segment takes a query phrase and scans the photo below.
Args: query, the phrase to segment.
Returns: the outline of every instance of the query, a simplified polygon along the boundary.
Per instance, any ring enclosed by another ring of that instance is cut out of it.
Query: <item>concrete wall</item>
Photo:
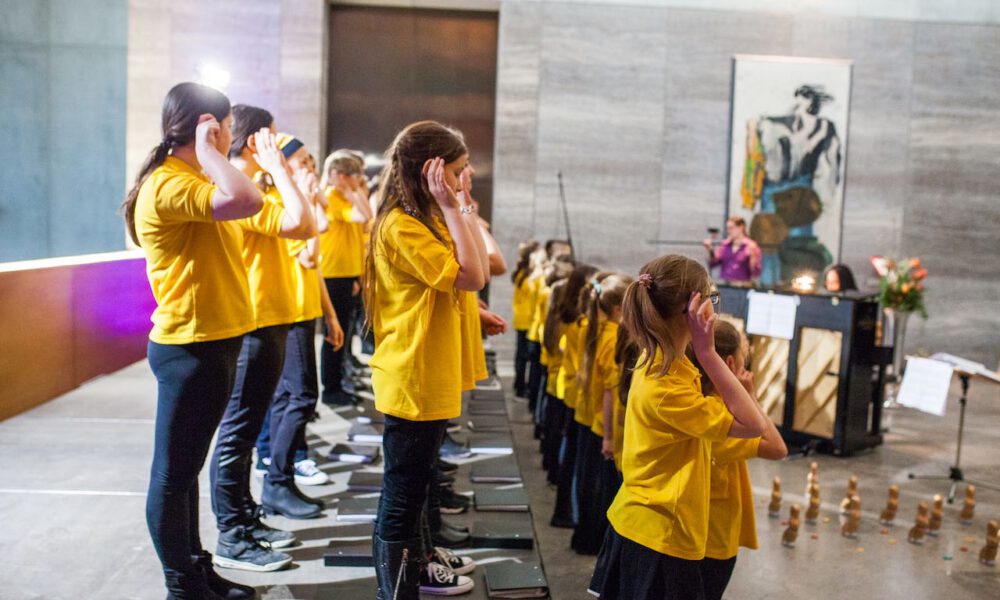
[[[0,262],[121,249],[124,230],[116,211],[124,193],[125,169],[125,146],[126,36],[127,4],[125,0],[0,0],[0,136],[4,141],[0,148]]]
[[[510,258],[520,239],[562,235],[555,171],[564,172],[574,232],[586,260],[631,271],[661,251],[701,253],[698,248],[647,245],[649,239],[702,239],[706,225],[720,225],[725,204],[731,59],[736,52],[852,59],[854,63],[844,221],[844,259],[864,281],[869,254],[920,255],[931,270],[928,297],[931,320],[912,324],[908,350],[947,350],[995,365],[1000,351],[1000,314],[992,307],[1000,293],[996,232],[999,223],[1000,85],[994,66],[1000,63],[1000,4],[988,0],[827,2],[792,0],[583,0],[572,2],[517,0],[373,0],[359,3],[500,10],[494,230]],[[211,61],[231,71],[230,98],[271,108],[282,129],[295,132],[314,148],[323,139],[324,0],[225,0],[209,3],[186,0],[129,0],[128,174],[158,139],[159,105],[170,84],[195,77],[198,64]],[[509,315],[510,284],[500,279],[491,286],[493,305]]]
[[[502,2],[498,80],[496,178],[494,229],[509,257],[523,238],[564,236],[557,201],[556,170],[563,171],[574,235],[586,261],[632,272],[658,253],[681,252],[701,258],[701,248],[647,244],[650,239],[703,239],[706,225],[721,225],[725,208],[731,57],[739,53],[852,59],[854,64],[844,218],[843,258],[865,281],[869,255],[921,256],[931,272],[927,296],[930,320],[912,322],[907,350],[950,351],[996,366],[1000,349],[1000,313],[994,308],[1000,293],[997,232],[1000,220],[1000,86],[1000,29],[988,3],[964,3],[955,14],[977,17],[989,23],[946,23],[926,6],[893,19],[824,14],[809,5],[795,12],[704,10],[663,6],[666,2],[617,5],[547,2]],[[492,288],[494,305],[509,315],[510,283],[498,281]]]
[[[135,173],[147,153],[160,139],[160,112],[164,95],[175,83],[197,79],[199,66],[210,64],[230,72],[231,80],[225,91],[233,103],[253,104],[270,110],[275,116],[279,129],[299,136],[308,147],[316,149],[322,137],[325,46],[324,0],[220,0],[209,2],[194,0],[129,0],[128,39],[128,153],[127,170],[130,176]]]

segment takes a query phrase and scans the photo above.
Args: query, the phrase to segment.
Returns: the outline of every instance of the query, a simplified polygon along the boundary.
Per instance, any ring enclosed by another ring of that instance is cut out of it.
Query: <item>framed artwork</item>
[[[742,216],[749,227],[750,236],[760,245],[763,256],[760,283],[765,286],[782,284],[804,274],[820,275],[826,267],[840,261],[852,68],[852,61],[842,60],[746,55],[736,55],[733,60],[727,217]]]

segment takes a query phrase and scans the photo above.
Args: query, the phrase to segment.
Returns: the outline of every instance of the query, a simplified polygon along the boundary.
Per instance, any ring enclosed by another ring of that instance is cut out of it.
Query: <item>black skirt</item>
[[[590,593],[604,600],[705,600],[699,561],[686,560],[662,554],[621,536],[612,527],[608,527],[589,588]]]

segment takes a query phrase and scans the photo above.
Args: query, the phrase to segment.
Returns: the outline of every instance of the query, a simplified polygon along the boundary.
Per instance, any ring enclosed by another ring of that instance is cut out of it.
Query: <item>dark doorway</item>
[[[332,5],[329,15],[329,59],[326,138],[328,150],[346,147],[381,156],[399,130],[413,121],[432,119],[456,127],[464,133],[477,174],[474,189],[483,216],[489,220],[492,208],[492,195],[498,16],[496,12],[437,10]]]

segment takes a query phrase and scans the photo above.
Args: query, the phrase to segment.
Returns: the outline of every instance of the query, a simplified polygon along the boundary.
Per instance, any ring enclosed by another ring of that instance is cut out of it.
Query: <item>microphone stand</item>
[[[563,215],[565,230],[566,228],[567,241],[573,253],[573,257],[577,260],[580,260],[580,255],[573,243],[569,219],[568,206],[565,195],[563,183],[563,179],[561,171],[557,171],[557,175],[560,199]]]

